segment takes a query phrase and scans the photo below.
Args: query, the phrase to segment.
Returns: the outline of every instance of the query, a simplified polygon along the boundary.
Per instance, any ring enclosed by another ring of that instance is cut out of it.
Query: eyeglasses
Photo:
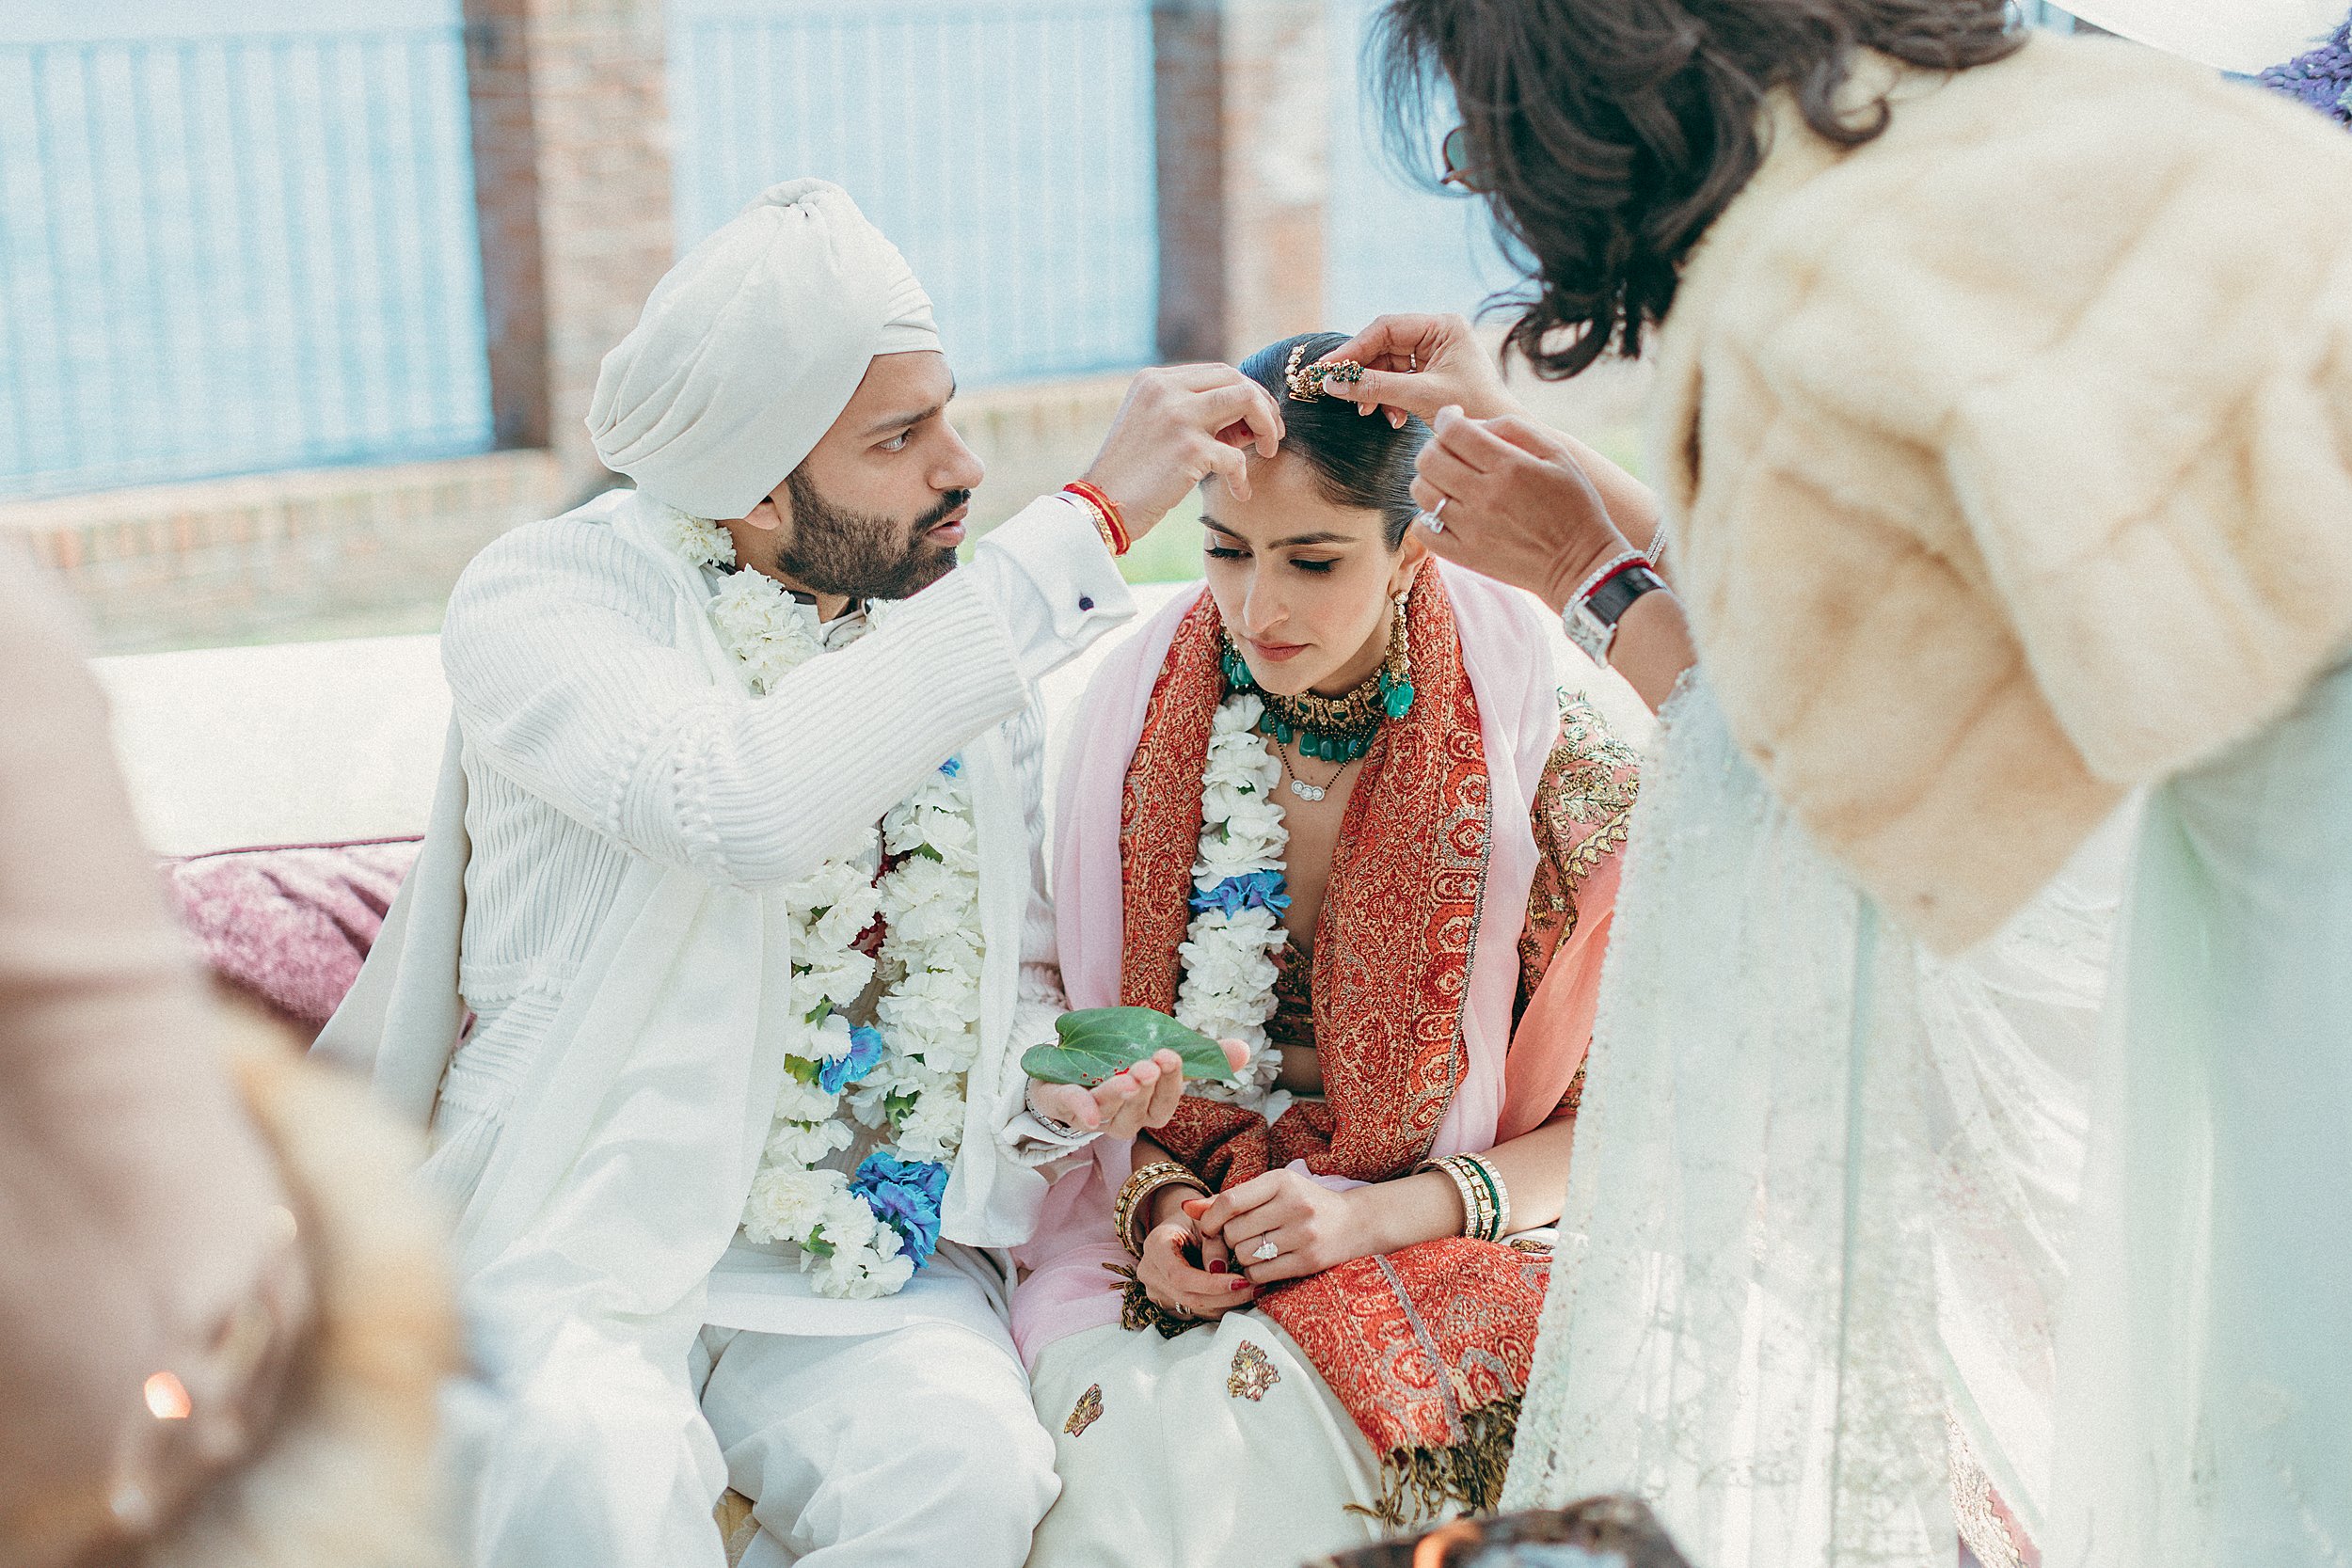
[[[1466,125],[1457,125],[1443,138],[1441,155],[1444,166],[1441,181],[1474,195],[1491,194],[1493,183],[1473,165],[1470,135]]]

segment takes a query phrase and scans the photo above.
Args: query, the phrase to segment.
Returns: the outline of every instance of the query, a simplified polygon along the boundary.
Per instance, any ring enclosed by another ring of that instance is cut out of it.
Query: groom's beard
[[[970,500],[970,490],[945,492],[936,505],[911,524],[897,518],[853,511],[828,501],[802,473],[795,471],[786,481],[793,510],[790,543],[777,553],[778,569],[811,593],[857,598],[902,599],[940,579],[956,565],[954,547],[929,542],[929,531]]]

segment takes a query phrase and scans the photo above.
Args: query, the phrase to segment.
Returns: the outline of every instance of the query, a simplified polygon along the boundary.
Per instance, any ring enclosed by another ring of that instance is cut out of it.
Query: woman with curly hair
[[[1353,396],[1434,420],[1416,494],[1437,552],[1537,592],[1661,706],[1600,1005],[1588,1117],[1562,1226],[1583,1248],[1556,1276],[1511,1475],[1513,1503],[1636,1488],[1698,1560],[1725,1567],[1947,1559],[1947,1370],[1953,1323],[2012,1258],[2058,1245],[2034,1156],[2071,1131],[2044,1120],[2033,1056],[1944,1059],[1939,955],[2032,955],[2031,901],[2138,786],[2150,789],[2092,1111],[2067,1309],[2024,1301],[2016,1355],[2041,1345],[2055,1421],[1992,1477],[2058,1562],[2131,1565],[2336,1560],[2352,1548],[2352,824],[2338,780],[2352,758],[2352,144],[2306,108],[2130,44],[2019,34],[1999,0],[1393,0],[1383,16],[1389,93],[1407,132],[1448,96],[1459,113],[1447,161],[1486,199],[1529,271],[1511,341],[1548,376],[1643,351],[1659,370],[1649,449],[1663,523],[1510,417],[1456,331],[1432,317],[1385,320],[1332,354],[1368,366]],[[2203,8],[2205,28],[2249,27],[2268,7]]]

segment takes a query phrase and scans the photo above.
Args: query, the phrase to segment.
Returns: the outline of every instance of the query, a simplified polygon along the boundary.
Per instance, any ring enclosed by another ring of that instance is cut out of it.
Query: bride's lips
[[[1288,644],[1269,642],[1254,639],[1245,639],[1251,653],[1270,663],[1279,664],[1288,661],[1307,650],[1308,644]]]
[[[969,515],[969,506],[958,508],[924,532],[922,537],[929,543],[948,547],[960,546],[966,535],[966,524]]]

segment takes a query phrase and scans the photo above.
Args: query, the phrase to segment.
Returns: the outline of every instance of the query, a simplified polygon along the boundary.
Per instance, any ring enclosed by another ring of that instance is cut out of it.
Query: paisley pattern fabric
[[[1295,1338],[1355,1419],[1382,1463],[1384,1487],[1374,1515],[1391,1528],[1439,1514],[1450,1504],[1476,1513],[1492,1510],[1500,1501],[1550,1270],[1549,1253],[1457,1237],[1423,1243],[1392,1254],[1359,1259],[1262,1292],[1259,1307]]]
[[[1416,701],[1405,718],[1385,722],[1374,742],[1344,816],[1312,952],[1311,994],[1325,1100],[1293,1104],[1270,1126],[1260,1114],[1222,1101],[1189,1095],[1156,1139],[1218,1189],[1302,1159],[1314,1172],[1371,1182],[1409,1171],[1425,1154],[1466,1067],[1460,1019],[1490,843],[1488,780],[1476,700],[1463,664],[1451,604],[1439,573],[1424,572],[1407,601]],[[1205,594],[1178,627],[1149,705],[1121,804],[1124,927],[1120,1002],[1172,1013],[1201,810],[1202,773],[1212,719],[1226,691],[1217,658],[1222,620]]]

